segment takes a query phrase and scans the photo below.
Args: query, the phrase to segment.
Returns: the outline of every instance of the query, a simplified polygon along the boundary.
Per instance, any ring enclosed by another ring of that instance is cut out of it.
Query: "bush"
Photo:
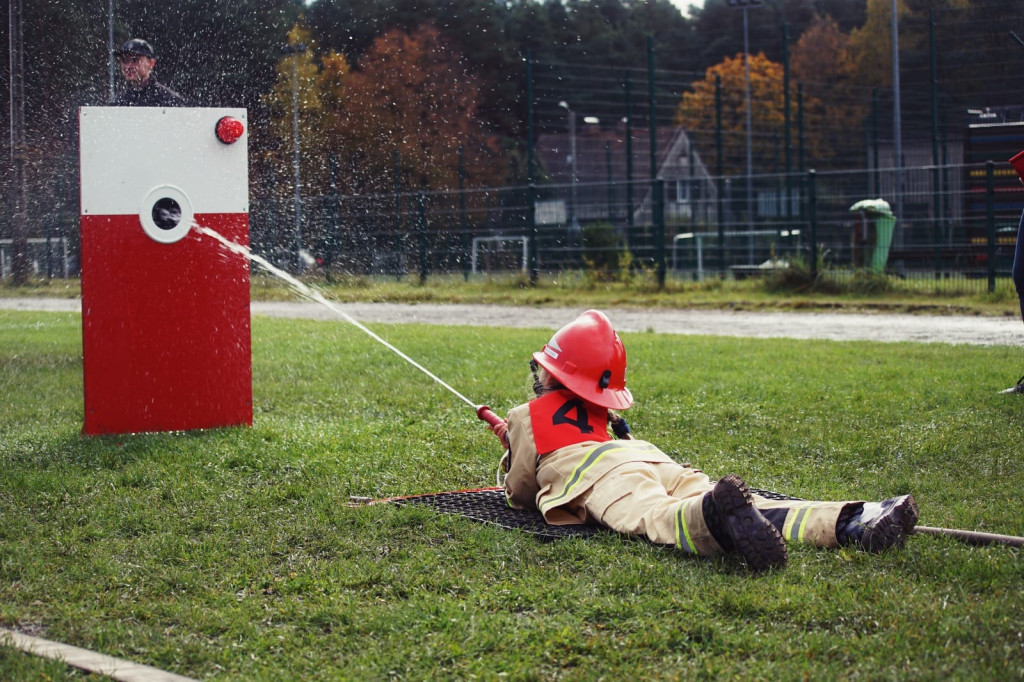
[[[623,250],[623,242],[615,230],[614,226],[607,222],[598,222],[585,225],[582,229],[583,247],[583,259],[587,268],[595,278],[601,281],[612,281],[619,270],[620,264],[620,256]]]

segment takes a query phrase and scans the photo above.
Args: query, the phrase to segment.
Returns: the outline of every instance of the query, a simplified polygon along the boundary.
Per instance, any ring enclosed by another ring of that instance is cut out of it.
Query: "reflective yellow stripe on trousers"
[[[810,515],[810,506],[805,506],[798,509],[794,508],[787,514],[782,533],[785,540],[794,542],[801,541]]]
[[[697,554],[697,550],[691,537],[690,530],[685,521],[684,509],[686,505],[686,501],[682,501],[677,507],[675,514],[675,538],[676,546],[692,554]],[[703,501],[703,495],[697,499]]]

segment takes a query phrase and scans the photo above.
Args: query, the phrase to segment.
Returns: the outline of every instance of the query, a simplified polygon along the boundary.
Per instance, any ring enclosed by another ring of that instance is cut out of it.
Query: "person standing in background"
[[[181,95],[159,82],[153,72],[156,61],[156,55],[151,45],[145,40],[134,38],[125,43],[114,53],[119,63],[126,86],[115,99],[113,105],[119,106],[164,107],[179,107],[190,105]]]
[[[1022,321],[1024,321],[1024,214],[1022,214],[1020,223],[1018,229],[1014,259],[1012,269],[1012,277],[1018,297]],[[1024,375],[1018,381],[1016,385],[1003,391],[1003,393],[1013,393],[1024,394]],[[1024,184],[1024,178],[1020,181]]]

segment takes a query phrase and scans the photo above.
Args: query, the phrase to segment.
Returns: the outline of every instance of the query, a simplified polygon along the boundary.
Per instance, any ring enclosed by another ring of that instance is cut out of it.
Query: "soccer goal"
[[[475,274],[479,272],[495,272],[519,270],[525,272],[528,268],[528,237],[524,236],[489,236],[472,238],[471,251],[471,271]]]
[[[31,238],[27,239],[29,258],[33,274],[38,275],[43,274],[65,278],[69,277],[71,268],[68,241],[66,237],[54,237],[50,238]],[[0,239],[0,279],[10,276],[13,271],[13,239]]]

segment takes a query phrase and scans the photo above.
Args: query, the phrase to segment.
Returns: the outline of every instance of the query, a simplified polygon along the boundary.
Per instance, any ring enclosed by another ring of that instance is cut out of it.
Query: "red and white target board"
[[[247,118],[245,109],[108,107],[84,107],[79,110],[80,134],[82,311],[85,414],[83,433],[95,434],[185,430],[252,424],[252,403],[249,265],[246,259],[226,251],[215,240],[192,227],[198,225],[215,230],[229,240],[248,247],[248,211]]]

